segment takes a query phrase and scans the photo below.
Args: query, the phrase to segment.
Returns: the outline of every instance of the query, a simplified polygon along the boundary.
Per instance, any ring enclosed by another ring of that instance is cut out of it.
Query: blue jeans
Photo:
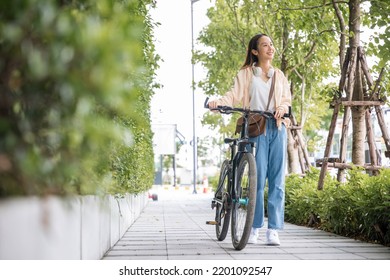
[[[257,144],[256,155],[255,155],[257,166],[257,195],[255,212],[253,226],[255,228],[261,228],[264,224],[264,190],[266,183],[267,178],[268,180],[268,229],[283,229],[284,225],[285,184],[286,151],[287,147],[287,139],[286,128],[284,124],[282,124],[280,130],[277,128],[275,119],[268,119],[267,121],[265,134],[249,139]]]

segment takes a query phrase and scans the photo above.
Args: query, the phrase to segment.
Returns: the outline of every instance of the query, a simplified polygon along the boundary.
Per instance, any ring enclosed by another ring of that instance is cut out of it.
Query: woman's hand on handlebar
[[[216,109],[218,105],[217,106],[217,101],[215,100],[213,101],[209,101],[208,103],[208,107],[210,110],[215,109]]]
[[[274,114],[274,118],[276,119],[283,118],[285,114],[285,110],[283,108],[279,107],[275,112]]]
[[[216,110],[218,106],[217,103],[217,101],[216,100],[212,101],[209,101],[209,98],[207,97],[204,103],[204,107],[209,109],[210,110]]]

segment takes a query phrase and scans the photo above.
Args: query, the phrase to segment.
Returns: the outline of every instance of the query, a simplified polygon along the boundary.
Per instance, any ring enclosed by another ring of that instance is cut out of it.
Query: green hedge
[[[153,0],[74,0],[70,1],[40,0],[15,0],[0,2],[0,198],[14,195],[79,194],[118,192],[139,192],[152,186],[153,167],[152,134],[150,127],[150,102],[153,86],[152,82],[157,60],[153,54],[152,22],[147,11]]]
[[[286,221],[297,224],[314,226],[341,235],[362,239],[373,242],[377,242],[386,245],[390,245],[390,169],[382,169],[379,176],[370,176],[358,169],[348,171],[348,182],[342,184],[327,176],[325,180],[325,185],[322,191],[317,190],[317,186],[319,177],[319,171],[313,168],[306,176],[302,178],[296,175],[289,176],[286,181]]]

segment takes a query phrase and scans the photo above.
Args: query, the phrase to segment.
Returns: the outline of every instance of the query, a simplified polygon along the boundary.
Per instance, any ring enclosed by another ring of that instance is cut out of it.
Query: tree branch
[[[242,32],[240,32],[239,23],[238,17],[237,14],[236,8],[231,6],[229,2],[226,3],[229,8],[233,14],[235,19],[236,27],[237,32],[238,30],[238,34],[242,34]],[[241,37],[237,35],[232,32],[232,35],[235,37],[243,44],[244,48],[246,47],[246,44],[243,38],[239,38]]]
[[[317,46],[317,42],[315,41],[314,40],[308,52],[304,57],[302,62],[297,64],[292,67],[291,72],[296,70],[299,67],[308,61],[314,54]],[[334,32],[334,30],[332,29],[325,29],[327,30],[322,30],[322,31],[317,34],[320,35],[326,32]],[[325,3],[326,0],[324,0],[324,3],[320,6],[315,6],[318,7],[324,7],[328,5],[330,3]],[[324,16],[324,11],[321,17],[322,19]],[[336,0],[332,0],[334,1]]]
[[[340,39],[339,52],[339,56],[340,70],[342,71],[345,58],[345,48],[346,44],[345,27],[345,22],[341,12],[336,1],[334,0],[332,0],[333,6],[337,17],[339,21],[340,29]]]
[[[334,3],[339,4],[347,4],[350,2],[346,1],[336,1],[332,0],[332,3],[325,3],[321,5],[311,6],[306,7],[304,6],[293,8],[281,8],[281,10],[291,11],[296,10],[302,10],[315,9],[325,7],[323,6],[333,5]]]

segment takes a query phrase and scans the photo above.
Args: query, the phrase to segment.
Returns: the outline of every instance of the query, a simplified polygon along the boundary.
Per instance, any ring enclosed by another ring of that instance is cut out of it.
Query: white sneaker
[[[258,234],[259,236],[258,232],[259,234],[258,228],[252,228],[251,231],[249,238],[247,243],[250,244],[257,244]]]
[[[277,230],[273,229],[268,229],[266,235],[267,245],[280,245],[280,242]]]

